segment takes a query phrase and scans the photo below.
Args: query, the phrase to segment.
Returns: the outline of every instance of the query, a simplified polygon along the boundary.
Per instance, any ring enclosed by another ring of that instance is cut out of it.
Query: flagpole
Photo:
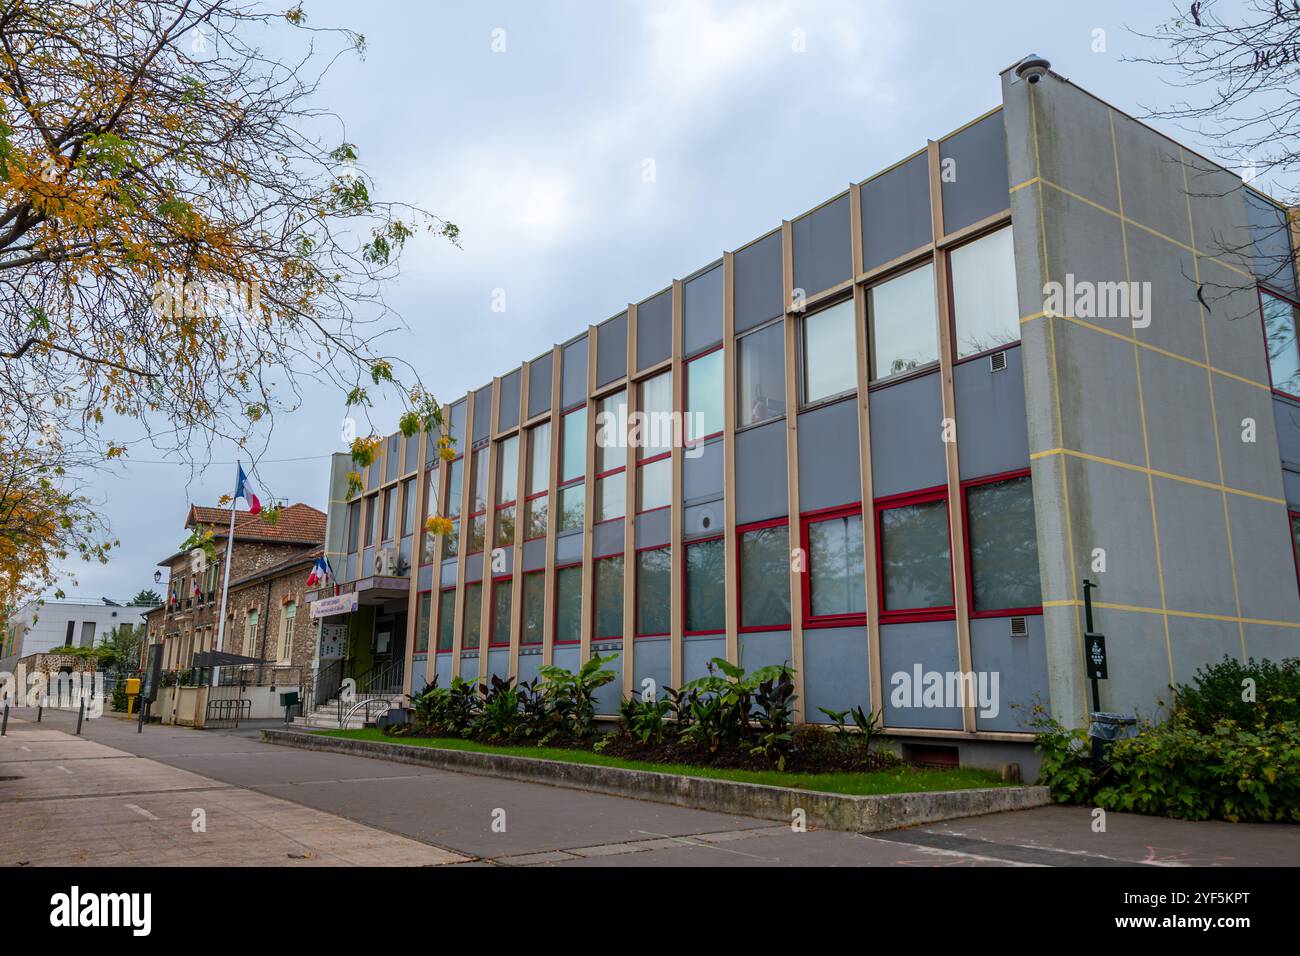
[[[219,653],[224,649],[224,632],[226,620],[227,595],[233,547],[233,536],[239,489],[239,475],[242,471],[242,462],[237,462],[236,496],[232,498],[227,543],[220,602],[217,638],[215,651]],[[219,667],[214,666],[212,674],[212,686],[217,686],[219,678]]]

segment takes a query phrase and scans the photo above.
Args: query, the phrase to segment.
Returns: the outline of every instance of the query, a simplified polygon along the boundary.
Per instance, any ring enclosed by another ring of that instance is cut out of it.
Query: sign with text
[[[317,618],[340,614],[355,612],[358,607],[358,599],[356,593],[352,593],[319,599],[311,603],[311,618]]]
[[[1085,635],[1086,676],[1090,679],[1108,679],[1105,636],[1098,633],[1090,632]]]

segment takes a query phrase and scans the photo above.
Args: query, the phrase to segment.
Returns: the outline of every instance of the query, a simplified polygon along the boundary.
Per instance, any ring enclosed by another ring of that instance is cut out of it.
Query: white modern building
[[[149,607],[106,604],[103,599],[83,599],[70,598],[62,600],[30,601],[17,610],[5,624],[0,659],[17,658],[65,646],[94,647],[115,627],[121,624],[144,625],[144,613]]]

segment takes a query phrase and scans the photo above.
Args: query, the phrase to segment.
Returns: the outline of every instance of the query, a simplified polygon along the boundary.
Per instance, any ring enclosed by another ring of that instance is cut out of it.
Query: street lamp
[[[162,575],[160,570],[155,570],[153,577],[156,584],[160,584]]]

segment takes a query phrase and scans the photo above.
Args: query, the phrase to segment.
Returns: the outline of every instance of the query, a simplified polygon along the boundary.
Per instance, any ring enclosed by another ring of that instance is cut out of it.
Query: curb
[[[291,731],[262,730],[261,737],[264,742],[309,750],[347,754],[519,781],[557,786],[723,813],[788,822],[797,808],[805,812],[807,825],[828,829],[858,832],[876,832],[944,820],[1041,806],[1051,803],[1047,786],[1025,786],[875,795],[845,795],[790,788],[498,754],[439,749],[434,747],[330,737]]]

